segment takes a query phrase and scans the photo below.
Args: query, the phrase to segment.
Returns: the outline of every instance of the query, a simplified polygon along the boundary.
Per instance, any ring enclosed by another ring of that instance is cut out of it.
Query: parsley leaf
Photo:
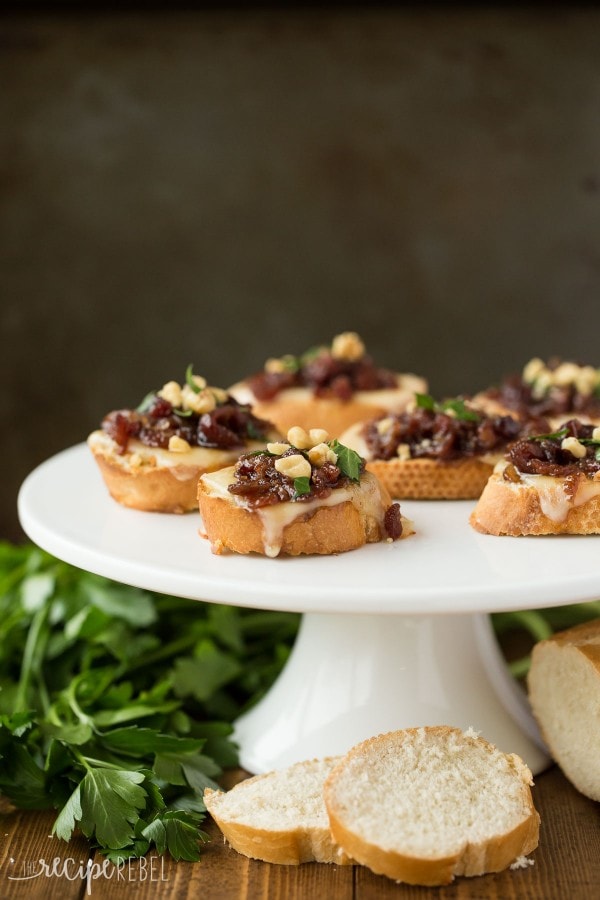
[[[337,455],[337,465],[342,473],[353,481],[358,481],[360,477],[363,461],[361,457],[357,452],[342,444],[336,439],[327,444]]]
[[[436,403],[433,397],[428,394],[416,393],[415,396],[416,407],[432,411],[436,411]]]
[[[167,848],[175,859],[194,861],[198,860],[198,839],[206,840],[207,836],[202,832],[198,832],[198,823],[196,818],[188,812],[181,810],[171,810],[151,822],[143,831],[143,835],[154,842],[159,853],[164,853]]]
[[[116,770],[105,768],[90,768],[85,776],[81,785],[81,807],[80,828],[87,837],[95,836],[100,844],[111,849],[117,849],[127,844],[133,836],[133,826],[138,817],[138,811],[144,808],[146,800],[146,793],[140,785],[145,777],[142,773],[122,769]]]
[[[148,412],[151,408],[156,398],[156,391],[151,391],[145,396],[136,408],[136,411],[141,414]]]
[[[537,441],[548,440],[561,440],[567,436],[568,432],[568,428],[564,428],[552,433],[537,435],[531,437],[531,440]]]
[[[460,397],[448,399],[438,403],[431,395],[427,394],[416,393],[415,398],[416,406],[429,411],[448,414],[452,414],[456,418],[463,421],[479,421],[481,416],[478,412],[466,406],[465,401]]]
[[[441,407],[443,412],[452,412],[457,419],[464,421],[480,421],[481,415],[474,410],[467,407],[463,399],[461,398],[454,398],[442,402]]]
[[[193,392],[197,394],[201,392],[201,387],[195,382],[194,377],[193,368],[193,364],[190,363],[186,368],[185,377],[187,385],[191,388]]]
[[[310,476],[302,476],[294,478],[294,488],[297,495],[302,495],[309,494],[311,490],[310,483]]]

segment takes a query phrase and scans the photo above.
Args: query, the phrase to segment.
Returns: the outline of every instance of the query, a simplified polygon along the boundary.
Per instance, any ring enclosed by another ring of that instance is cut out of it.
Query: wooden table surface
[[[555,766],[535,778],[534,801],[542,819],[540,846],[531,856],[534,866],[470,879],[457,879],[451,886],[440,888],[419,888],[395,883],[360,866],[306,864],[299,866],[277,866],[250,860],[227,847],[211,821],[205,829],[212,835],[199,863],[173,862],[170,858],[153,855],[118,872],[99,855],[90,854],[86,840],[78,838],[68,844],[50,836],[53,813],[16,810],[5,804],[0,808],[0,899],[17,900],[73,900],[90,896],[103,900],[115,898],[193,900],[397,900],[404,900],[435,896],[440,900],[476,898],[480,900],[579,900],[592,900],[600,895],[600,806],[577,792]],[[89,866],[89,883],[81,874]]]

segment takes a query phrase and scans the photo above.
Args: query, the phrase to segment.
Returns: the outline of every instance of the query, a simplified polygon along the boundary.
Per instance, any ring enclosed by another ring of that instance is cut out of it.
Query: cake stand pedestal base
[[[262,773],[309,758],[343,754],[359,741],[389,730],[426,725],[451,725],[465,729],[472,727],[502,751],[518,753],[536,775],[550,762],[528,707],[526,696],[510,675],[497,644],[487,614],[428,615],[378,615],[305,613],[295,646],[281,675],[262,701],[236,721],[235,738],[240,745],[241,766],[253,773]]]

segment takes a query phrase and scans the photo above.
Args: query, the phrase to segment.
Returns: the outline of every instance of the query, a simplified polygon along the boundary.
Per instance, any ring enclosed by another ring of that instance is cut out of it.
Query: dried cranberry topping
[[[376,367],[372,359],[366,354],[357,360],[351,360],[334,357],[326,347],[305,361],[299,360],[297,370],[277,373],[263,371],[248,377],[246,381],[257,399],[263,401],[273,399],[279,391],[292,387],[307,387],[313,391],[316,396],[330,396],[345,401],[349,400],[355,391],[365,391],[397,387],[397,377],[395,373],[387,369]]]
[[[192,412],[188,415],[177,414],[170,402],[155,395],[144,412],[133,410],[120,410],[109,413],[102,422],[102,430],[112,438],[118,446],[121,453],[126,453],[129,439],[136,439],[149,447],[167,449],[171,437],[176,436],[185,440],[192,446],[224,449],[243,446],[249,440],[266,440],[272,428],[271,424],[253,415],[249,406],[239,404],[232,397],[228,397],[226,402],[218,406],[211,412],[200,415]]]
[[[596,456],[600,447],[598,443],[583,444],[586,456],[576,457],[567,449],[562,449],[562,442],[565,437],[573,437],[579,440],[591,441],[595,426],[572,419],[566,423],[555,436],[541,436],[536,439],[524,439],[516,442],[507,450],[506,457],[510,464],[507,470],[509,480],[514,480],[510,469],[511,465],[520,473],[546,475],[564,478],[576,475],[594,476],[600,469],[600,460]]]
[[[329,496],[333,490],[352,484],[351,479],[342,473],[338,466],[328,462],[319,467],[313,465],[309,482],[310,491],[298,494],[293,480],[278,471],[275,467],[275,461],[284,457],[299,454],[298,449],[292,447],[280,456],[274,456],[267,452],[260,451],[241,455],[235,467],[235,475],[236,481],[228,486],[228,490],[233,494],[244,498],[249,507],[261,507],[280,502],[291,501],[301,502],[318,499],[323,499]],[[365,469],[362,461],[361,472]]]
[[[402,534],[403,528],[399,503],[392,503],[387,509],[384,515],[384,528],[389,538],[396,541]]]
[[[525,381],[521,374],[511,374],[503,379],[499,387],[491,388],[484,392],[485,396],[500,403],[505,407],[522,415],[526,414],[551,417],[574,413],[596,418],[600,417],[600,397],[596,394],[584,394],[577,390],[575,384],[559,385],[551,385],[541,397],[534,395],[534,385]],[[558,367],[560,360],[549,360],[548,366],[551,370]]]
[[[509,443],[524,434],[530,435],[550,428],[545,420],[519,421],[510,416],[489,417],[478,413],[475,418],[460,418],[438,411],[419,407],[412,411],[386,417],[386,428],[378,429],[378,420],[367,424],[363,432],[368,448],[375,459],[388,460],[397,457],[399,445],[404,444],[409,446],[411,458],[426,458],[446,461],[478,456],[503,449]]]

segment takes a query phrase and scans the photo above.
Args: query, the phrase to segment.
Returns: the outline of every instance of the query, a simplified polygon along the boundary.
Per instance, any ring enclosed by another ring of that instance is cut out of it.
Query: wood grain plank
[[[578,794],[556,766],[538,777],[533,798],[542,818],[540,846],[531,856],[534,866],[470,879],[458,879],[450,886],[433,889],[397,884],[362,867],[307,864],[300,866],[276,866],[247,859],[226,846],[212,821],[205,826],[211,837],[199,863],[174,862],[170,857],[149,856],[126,867],[118,877],[100,874],[91,884],[91,895],[98,900],[122,900],[127,896],[140,900],[199,900],[389,900],[423,900],[434,895],[437,900],[565,900],[588,900],[597,895],[600,878],[600,806]],[[85,883],[80,880],[70,881],[65,876],[39,877],[22,883],[7,880],[14,864],[21,875],[22,865],[40,860],[88,860],[88,843],[80,837],[67,844],[50,837],[53,813],[17,811],[0,805],[0,898],[8,900],[73,900],[85,897]],[[242,771],[228,774],[228,786],[243,777]],[[104,859],[96,854],[93,861],[100,867]]]
[[[8,802],[0,797],[0,896],[5,900],[70,900],[83,897],[85,892],[85,882],[79,874],[85,873],[90,855],[87,839],[79,836],[66,843],[50,834],[56,815],[51,811],[27,811],[14,809]]]

